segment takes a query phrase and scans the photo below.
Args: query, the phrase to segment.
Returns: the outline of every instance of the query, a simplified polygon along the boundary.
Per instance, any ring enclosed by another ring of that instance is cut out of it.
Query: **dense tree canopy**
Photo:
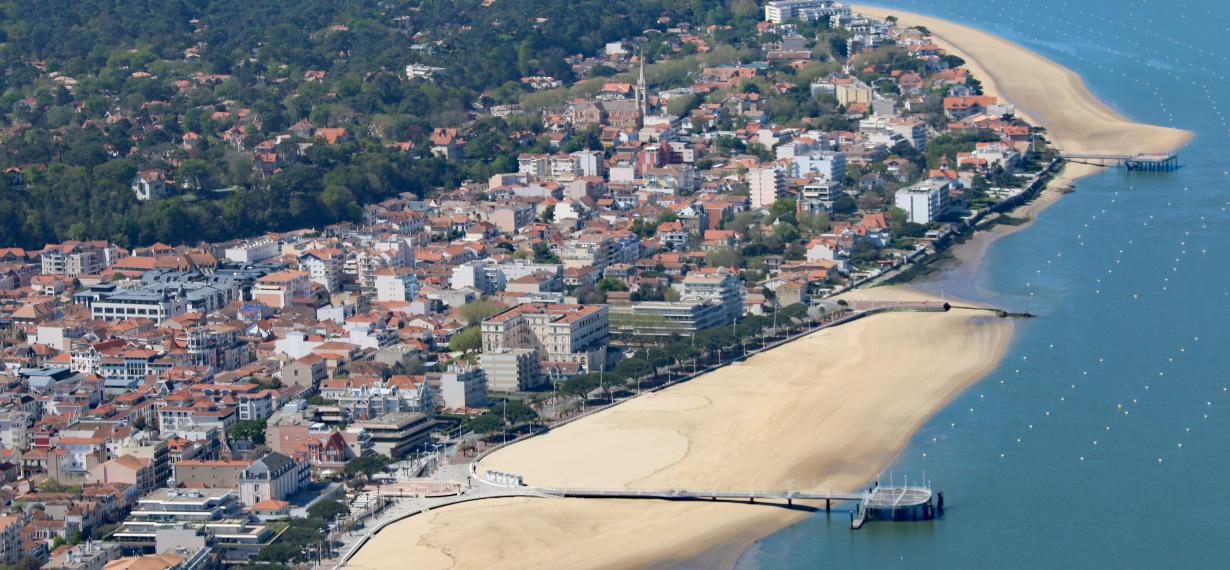
[[[362,0],[273,0],[255,3],[232,0],[101,1],[11,0],[0,3],[0,166],[21,170],[22,182],[0,180],[0,243],[34,247],[66,239],[106,239],[125,245],[210,241],[357,219],[363,205],[403,193],[420,194],[514,168],[519,147],[507,133],[535,127],[518,118],[486,118],[470,125],[473,109],[522,97],[519,77],[532,73],[574,80],[566,56],[596,54],[606,43],[685,21],[694,25],[744,23],[728,31],[736,41],[758,17],[753,0],[502,0],[485,7],[480,0],[391,3]],[[251,149],[303,119],[318,127],[347,128],[353,140],[328,145],[295,138],[277,144],[278,169],[255,169]],[[444,161],[422,151],[435,127],[464,127],[474,146],[470,161]],[[162,169],[177,183],[175,196],[139,203],[128,185],[139,170]],[[408,63],[442,68],[432,80],[406,78]],[[593,133],[577,144],[592,147]]]

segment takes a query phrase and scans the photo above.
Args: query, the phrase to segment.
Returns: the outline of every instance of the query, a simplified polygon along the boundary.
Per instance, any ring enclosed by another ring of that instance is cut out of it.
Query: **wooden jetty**
[[[1153,172],[1170,172],[1178,169],[1180,165],[1177,153],[1171,152],[1164,153],[1141,153],[1132,155],[1122,154],[1072,153],[1061,153],[1061,158],[1068,162],[1105,167],[1118,167],[1130,171]]]

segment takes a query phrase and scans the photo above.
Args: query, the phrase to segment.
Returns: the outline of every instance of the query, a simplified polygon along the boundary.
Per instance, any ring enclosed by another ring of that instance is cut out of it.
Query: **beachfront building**
[[[298,492],[309,484],[311,470],[308,462],[298,460],[276,452],[271,452],[253,462],[241,472],[239,479],[240,501],[248,507],[270,499],[284,500]]]
[[[547,379],[543,374],[537,350],[521,348],[484,351],[480,357],[481,368],[487,379],[488,390],[509,392],[535,389],[544,385]]]
[[[328,426],[322,423],[308,423],[297,419],[274,424],[267,428],[267,441],[274,451],[307,462],[315,469],[322,472],[339,472],[349,460],[371,453],[371,444],[369,435],[361,429],[351,427],[343,431]]]
[[[336,406],[349,418],[368,419],[394,412],[419,412],[431,415],[432,409],[432,394],[430,385],[421,378],[407,375],[396,375],[387,379],[376,376],[350,376],[322,381],[319,394],[324,398],[336,402]]]
[[[736,321],[743,315],[746,295],[746,290],[736,271],[724,268],[691,271],[683,280],[680,299],[684,302],[715,303],[723,308],[722,324]]]
[[[775,23],[784,23],[791,20],[814,21],[833,16],[850,16],[852,10],[849,6],[828,0],[779,0],[766,3],[764,7],[764,20]]]
[[[606,349],[608,341],[608,315],[606,306],[528,303],[520,305],[483,321],[481,325],[483,353],[494,353],[514,349],[529,349],[537,351],[540,360],[576,363],[587,369],[595,369],[606,362]]]
[[[361,430],[368,436],[372,452],[396,459],[401,459],[413,447],[427,441],[431,432],[435,427],[435,421],[425,414],[414,412],[394,412],[373,419],[355,423],[353,427]]]
[[[895,194],[895,206],[907,212],[910,222],[922,224],[928,224],[934,222],[947,211],[949,201],[948,199],[951,183],[946,180],[930,179],[911,186],[899,189]]]
[[[174,484],[188,488],[233,489],[238,489],[241,475],[253,462],[246,460],[231,460],[183,459],[174,464]]]
[[[426,373],[426,377],[429,385],[438,384],[444,408],[455,410],[480,407],[488,405],[488,382],[483,370],[475,367],[451,365],[443,372]]]
[[[264,524],[254,521],[242,511],[238,491],[234,489],[185,489],[165,488],[158,490],[139,500],[137,505],[110,538],[127,554],[149,554],[180,549],[197,550],[208,547],[218,553],[225,562],[236,563],[248,561],[273,538],[273,530]]]
[[[688,336],[700,331],[729,323],[727,308],[720,302],[707,301],[701,302],[684,302],[654,301],[624,304],[614,304],[609,307],[611,334],[623,337],[669,337],[673,335]]]

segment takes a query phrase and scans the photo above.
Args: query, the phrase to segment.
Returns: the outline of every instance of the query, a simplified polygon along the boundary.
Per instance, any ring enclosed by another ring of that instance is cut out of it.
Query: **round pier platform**
[[[915,520],[929,520],[935,518],[936,512],[933,503],[933,494],[930,489],[923,487],[875,487],[863,501],[862,508],[868,520],[906,521]]]

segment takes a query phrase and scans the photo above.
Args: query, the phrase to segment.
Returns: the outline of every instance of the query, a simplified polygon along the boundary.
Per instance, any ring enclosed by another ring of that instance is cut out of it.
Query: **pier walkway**
[[[862,501],[867,499],[871,493],[820,493],[789,490],[723,491],[715,490],[706,490],[669,489],[663,490],[617,489],[537,488],[536,492],[547,496],[581,498],[640,499],[711,501],[747,501],[754,504],[757,500],[766,501],[786,501],[788,506],[793,506],[794,500],[825,501],[827,509],[831,509],[831,502],[836,501]]]
[[[735,501],[769,505],[785,503],[784,508],[796,508],[794,501],[824,502],[825,511],[830,513],[834,502],[857,502],[858,506],[851,511],[851,528],[861,528],[866,521],[881,518],[888,520],[908,520],[933,517],[936,511],[932,508],[932,490],[922,487],[874,487],[862,492],[812,492],[789,490],[762,490],[738,491],[671,489],[614,489],[558,488],[519,486],[502,486],[483,481],[474,484],[468,479],[465,484],[456,488],[456,494],[444,496],[412,496],[400,493],[382,495],[379,487],[377,492],[386,506],[372,516],[366,527],[332,534],[332,540],[340,557],[333,561],[333,568],[342,568],[370,538],[391,524],[409,517],[447,506],[471,501],[502,498],[566,498],[730,502]],[[911,513],[905,517],[897,513]]]
[[[795,505],[796,500],[824,504],[825,511],[830,513],[834,502],[858,503],[851,511],[851,528],[857,529],[870,520],[910,520],[932,518],[942,512],[942,493],[937,506],[933,506],[931,489],[918,487],[899,488],[873,487],[861,492],[829,493],[783,490],[603,489],[535,487],[518,484],[501,484],[486,480],[477,473],[477,463],[486,455],[516,441],[546,432],[542,430],[490,448],[466,463],[443,465],[431,476],[431,484],[421,480],[405,481],[370,487],[363,500],[375,507],[339,523],[330,534],[332,558],[321,562],[323,567],[342,568],[371,537],[390,525],[406,518],[459,503],[499,498],[558,498],[744,502],[760,505],[778,505],[784,508],[819,509],[808,505]],[[1024,315],[987,307],[955,307],[945,302],[905,300],[849,300],[841,304],[840,310],[817,326],[758,348],[745,351],[748,355],[772,348],[823,329],[884,312],[945,312],[955,308],[991,311],[1002,317]],[[555,428],[607,408],[615,402],[554,424]],[[706,367],[657,389],[709,372],[713,367]],[[518,475],[500,474],[518,480]]]
[[[1106,167],[1120,167],[1130,171],[1140,171],[1163,172],[1178,170],[1179,163],[1177,154],[1172,152],[1150,154],[1144,153],[1131,155],[1123,154],[1069,153],[1060,154],[1063,160],[1074,163]]]

